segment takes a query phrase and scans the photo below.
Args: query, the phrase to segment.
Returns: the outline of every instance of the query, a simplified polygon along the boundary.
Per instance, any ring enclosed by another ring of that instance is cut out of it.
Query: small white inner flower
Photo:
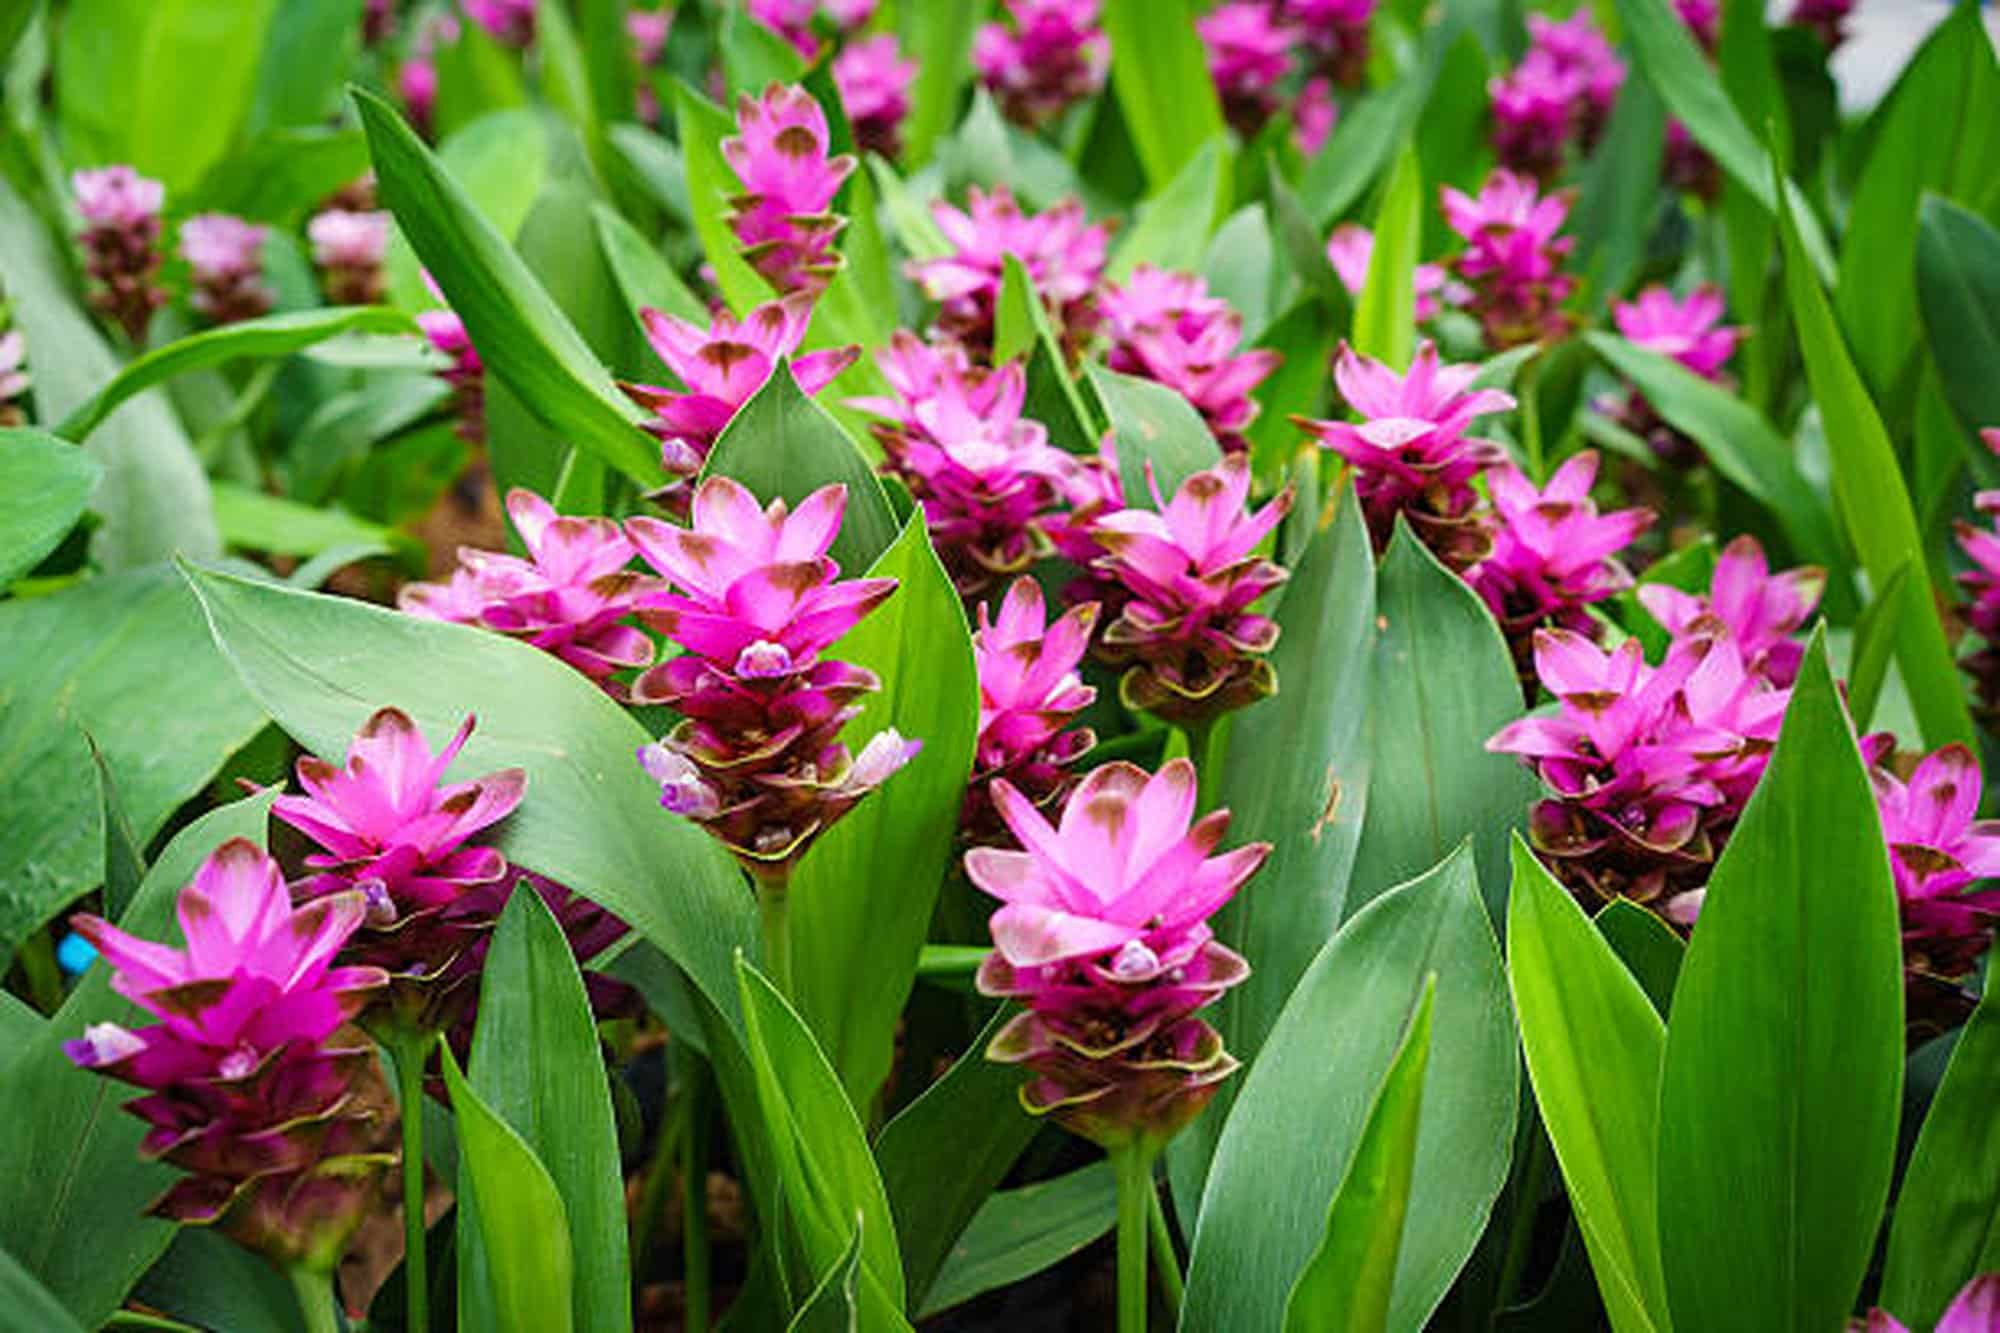
[[[1110,969],[1114,977],[1122,981],[1134,981],[1143,980],[1156,974],[1160,965],[1159,957],[1141,941],[1134,939],[1126,942],[1118,951],[1112,961]]]

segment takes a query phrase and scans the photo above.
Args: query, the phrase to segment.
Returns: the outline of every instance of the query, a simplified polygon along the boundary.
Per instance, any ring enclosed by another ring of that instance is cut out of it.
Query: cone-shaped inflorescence
[[[1378,0],[1284,0],[1283,11],[1309,50],[1315,66],[1332,82],[1351,87],[1360,85],[1365,74],[1370,47],[1370,29]]]
[[[901,125],[910,108],[909,92],[918,70],[916,61],[904,59],[893,33],[882,33],[848,44],[831,65],[843,109],[848,117],[858,149],[892,159],[900,152]]]
[[[1665,286],[1646,287],[1634,301],[1615,304],[1612,312],[1621,335],[1636,345],[1671,358],[1691,372],[1715,383],[1727,383],[1724,367],[1744,334],[1742,329],[1722,324],[1724,301],[1719,287],[1700,286],[1683,298],[1676,298]],[[1623,397],[1601,402],[1599,408],[1649,444],[1663,459],[1685,466],[1700,460],[1699,446],[1661,419],[1651,404],[1634,388]]]
[[[1093,602],[1075,606],[1048,624],[1042,591],[1032,578],[1021,577],[1009,588],[996,618],[981,604],[973,644],[980,691],[979,727],[973,775],[966,796],[960,828],[969,842],[999,845],[1008,840],[994,804],[991,784],[1004,779],[1038,809],[1057,807],[1075,781],[1070,766],[1095,744],[1089,727],[1069,729],[1078,714],[1095,699],[1096,690],[1082,682],[1077,670],[1086,654],[1099,609]]]
[[[1301,35],[1284,21],[1278,7],[1264,0],[1226,0],[1195,21],[1197,31],[1206,49],[1208,68],[1227,120],[1246,141],[1253,139],[1279,107],[1278,86],[1290,72],[1291,54]]]
[[[1974,566],[1956,576],[1971,600],[1964,613],[1971,628],[1980,636],[1983,645],[1963,659],[1960,666],[1975,682],[1978,713],[1989,728],[2000,725],[2000,532],[1991,527],[1983,528],[1961,521],[1955,525],[1958,545]],[[1974,500],[1980,512],[1990,517],[2000,515],[2000,490],[1980,491]],[[1989,448],[2000,454],[2000,429],[1987,428],[1980,435]]]
[[[263,250],[269,229],[225,213],[203,213],[185,220],[179,228],[180,253],[189,265],[193,307],[219,325],[267,314],[275,302],[275,293],[263,278]]]
[[[1447,186],[1441,191],[1446,222],[1467,244],[1454,261],[1455,274],[1470,289],[1472,313],[1480,320],[1487,343],[1495,350],[1558,338],[1570,329],[1570,320],[1559,308],[1575,287],[1575,279],[1561,270],[1574,241],[1557,234],[1567,217],[1571,201],[1569,192],[1540,195],[1533,179],[1496,169],[1475,198]]]
[[[1808,621],[1825,590],[1826,574],[1817,566],[1803,566],[1774,575],[1756,538],[1745,535],[1732,540],[1718,557],[1707,594],[1692,594],[1658,581],[1640,586],[1637,596],[1647,611],[1674,636],[1698,632],[1705,617],[1721,624],[1737,645],[1747,668],[1785,689],[1795,681],[1805,648],[1795,637]]]
[[[420,311],[414,318],[432,348],[448,359],[448,364],[437,372],[437,377],[452,389],[452,410],[457,419],[456,434],[474,445],[485,441],[484,393],[484,364],[460,317],[448,308]]]
[[[94,308],[118,324],[135,344],[143,341],[152,313],[166,301],[165,292],[156,284],[162,257],[159,248],[164,189],[160,182],[140,175],[129,166],[116,165],[73,173],[72,186],[83,225],[78,237],[91,283],[90,300]]]
[[[951,254],[910,262],[909,272],[931,299],[940,303],[937,332],[962,344],[977,359],[990,357],[1006,258],[1011,254],[1022,266],[1036,293],[1048,310],[1067,353],[1074,358],[1089,342],[1098,327],[1097,291],[1106,261],[1110,227],[1089,223],[1081,203],[1071,199],[1038,214],[1025,214],[1005,186],[986,191],[971,187],[965,212],[940,199],[932,204],[932,214],[953,250]]]
[[[974,39],[973,62],[982,83],[996,96],[1006,117],[1032,129],[1057,116],[1073,104],[1097,93],[1104,85],[1110,58],[1109,42],[1099,26],[1100,0],[1005,0],[1010,23],[992,22],[982,25]]]
[[[1107,290],[1101,305],[1111,342],[1106,360],[1112,369],[1153,380],[1178,392],[1200,412],[1224,452],[1246,452],[1250,444],[1243,433],[1258,414],[1259,406],[1250,393],[1278,367],[1282,354],[1268,349],[1243,350],[1242,320],[1223,299],[1210,295],[1202,277],[1139,264],[1125,282]]]
[[[363,305],[381,303],[386,293],[385,259],[390,232],[391,215],[385,211],[331,208],[314,215],[307,227],[315,265],[320,271],[327,299],[335,305]]]
[[[759,99],[743,93],[737,103],[737,134],[722,141],[722,153],[744,188],[732,201],[727,221],[747,260],[781,295],[822,291],[843,262],[833,244],[846,219],[830,211],[836,195],[857,164],[852,154],[830,155],[831,137],[824,110],[804,88],[773,83]]]

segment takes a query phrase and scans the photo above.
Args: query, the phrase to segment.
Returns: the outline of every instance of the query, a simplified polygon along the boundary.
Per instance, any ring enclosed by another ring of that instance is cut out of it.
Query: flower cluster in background
[[[759,99],[743,93],[736,106],[737,134],[722,141],[722,154],[743,185],[743,193],[733,199],[727,222],[742,248],[743,257],[780,294],[821,292],[843,260],[833,244],[846,220],[830,210],[836,195],[857,164],[852,154],[830,155],[831,138],[824,110],[805,89],[772,84]]]
[[[207,213],[191,217],[179,227],[180,253],[189,265],[193,292],[189,303],[215,323],[224,324],[261,315],[272,309],[276,295],[263,276],[263,252],[269,229],[227,214]]]
[[[165,191],[160,182],[141,176],[128,166],[116,165],[74,173],[72,185],[83,226],[78,238],[83,248],[93,307],[120,326],[134,343],[142,342],[152,313],[166,302],[166,294],[157,281],[161,260],[159,245]]]
[[[981,82],[994,94],[1009,119],[1033,129],[1104,88],[1111,48],[1099,25],[1100,0],[1005,0],[1006,20],[982,24],[975,37],[972,60]]]

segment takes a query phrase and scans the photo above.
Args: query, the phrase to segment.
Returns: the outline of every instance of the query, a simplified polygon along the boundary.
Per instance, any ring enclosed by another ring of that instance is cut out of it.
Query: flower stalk
[[[331,1271],[304,1264],[296,1264],[287,1270],[299,1307],[303,1326],[307,1333],[339,1333],[340,1322],[336,1315]]]
[[[1157,1148],[1141,1135],[1111,1148],[1110,1156],[1116,1180],[1117,1196],[1116,1245],[1117,1249],[1118,1333],[1146,1333],[1148,1304],[1147,1281],[1150,1214],[1154,1205],[1152,1162]]]
[[[788,1000],[793,997],[792,976],[792,952],[789,934],[789,872],[781,868],[778,873],[757,876],[756,891],[765,970],[771,981]]]
[[[402,1133],[402,1167],[405,1246],[404,1273],[406,1304],[406,1327],[409,1333],[426,1333],[429,1328],[425,1166],[423,1154],[423,1070],[435,1035],[407,1027],[389,1035],[386,1041],[395,1067]]]

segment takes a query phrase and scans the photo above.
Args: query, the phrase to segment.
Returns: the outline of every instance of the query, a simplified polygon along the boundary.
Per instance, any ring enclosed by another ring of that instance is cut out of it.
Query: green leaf
[[[55,77],[65,157],[76,167],[124,162],[163,182],[170,196],[190,188],[225,154],[242,125],[255,90],[259,59],[277,0],[245,0],[223,7],[196,0],[94,0],[66,9],[60,31]]]
[[[0,589],[31,570],[68,535],[84,512],[91,493],[104,473],[97,461],[67,441],[33,429],[0,429]]]
[[[217,521],[228,547],[293,556],[310,556],[341,547],[365,547],[378,551],[399,550],[406,562],[422,569],[422,547],[407,535],[337,510],[313,507],[227,482],[216,482],[214,488]]]
[[[1657,915],[1622,897],[1605,906],[1596,916],[1594,924],[1640,985],[1662,1018],[1667,1017],[1685,950],[1683,939]]]
[[[302,1321],[297,1292],[285,1274],[256,1253],[241,1246],[208,1226],[180,1227],[164,1254],[147,1271],[132,1294],[134,1302],[200,1328],[227,1329],[232,1333],[308,1333]]]
[[[707,310],[682,281],[658,250],[617,212],[601,203],[591,209],[598,243],[631,316],[633,328],[642,339],[644,331],[638,313],[645,308],[656,308],[672,316],[705,326],[711,321]],[[664,370],[650,350],[638,356],[643,364]]]
[[[2000,1138],[1993,1135],[1993,1109],[2000,1101],[2000,996],[1991,984],[1958,1038],[1943,1080],[1926,1116],[1898,1195],[1889,1234],[1879,1303],[1916,1327],[1929,1327],[1968,1280],[2000,1268]]]
[[[0,603],[0,643],[33,648],[0,655],[0,958],[7,959],[27,936],[103,878],[105,834],[86,732],[97,740],[119,781],[122,800],[139,842],[149,840],[262,726],[261,714],[214,652],[195,605],[169,569],[158,568],[87,580],[56,594]],[[172,680],[171,706],[162,706],[162,680]]]
[[[1451,50],[1467,23],[1469,5],[1444,6],[1440,18],[1427,28],[1413,68],[1345,109],[1330,140],[1308,167],[1298,192],[1315,225],[1324,230],[1347,213],[1366,191],[1418,123]]]
[[[436,157],[448,175],[462,187],[475,210],[508,242],[516,241],[546,186],[559,176],[558,165],[566,142],[558,120],[540,111],[519,107],[490,113],[456,130],[439,144]],[[438,305],[423,279],[423,265],[401,230],[392,232],[385,262],[391,301],[411,313]],[[367,142],[362,135],[363,161],[366,165]]]
[[[1865,732],[1873,719],[1896,647],[1896,635],[1913,611],[1908,602],[1922,575],[1914,577],[1911,565],[1901,565],[1861,613],[1855,625],[1853,654],[1848,693],[1849,709],[1858,732]]]
[[[1831,459],[1835,503],[1872,585],[1882,588],[1906,562],[1917,572],[1925,569],[1923,544],[1893,446],[1849,353],[1820,285],[1807,265],[1790,207],[1780,210],[1786,285],[1813,396],[1819,408]],[[1898,640],[1898,660],[1928,747],[1954,742],[1977,745],[1961,680],[1930,597],[1911,597]]]
[[[1103,11],[1103,27],[1111,42],[1111,81],[1131,137],[1149,181],[1161,189],[1174,179],[1202,146],[1225,130],[1221,109],[1188,0],[1109,0]]]
[[[322,200],[369,169],[366,140],[358,129],[329,129],[315,126],[277,129],[266,132],[216,166],[204,180],[196,195],[205,207],[291,228]]]
[[[596,113],[605,121],[626,121],[636,116],[635,66],[625,20],[628,5],[622,0],[580,0],[581,44]]]
[[[1583,171],[1580,192],[1569,223],[1576,238],[1576,261],[1582,265],[1596,308],[1605,310],[1625,289],[1642,261],[1654,211],[1659,205],[1660,164],[1665,144],[1666,111],[1657,93],[1642,80],[1628,79],[1621,88],[1601,141]]]
[[[1534,1092],[1613,1328],[1620,1333],[1656,1333],[1670,1328],[1657,1215],[1656,1162],[1664,1025],[1648,996],[1574,900],[1516,835],[1507,931],[1510,982]]]
[[[1250,1071],[1224,1128],[1195,1232],[1181,1327],[1184,1333],[1278,1328],[1288,1292],[1319,1241],[1334,1191],[1352,1163],[1375,1095],[1392,1063],[1407,1018],[1431,974],[1438,976],[1435,1024],[1409,1211],[1387,1328],[1420,1329],[1473,1249],[1507,1173],[1517,1112],[1518,1054],[1498,945],[1480,900],[1472,856],[1462,844],[1444,863],[1368,905],[1324,947],[1293,994]]]
[[[103,915],[114,920],[123,915],[136,896],[146,871],[143,847],[119,798],[115,776],[95,740],[86,735],[98,783],[100,816],[104,830]]]
[[[358,89],[353,97],[366,127],[383,198],[415,250],[464,321],[490,373],[509,388],[545,424],[645,487],[660,478],[656,444],[637,425],[643,415],[614,385],[604,367],[518,255],[474,206],[465,192],[383,100]]]
[[[1228,188],[1230,155],[1225,139],[1219,135],[1202,144],[1175,176],[1139,206],[1136,222],[1115,249],[1107,276],[1114,281],[1124,281],[1139,264],[1186,271],[1198,270]]]
[[[787,1327],[787,1333],[859,1333],[859,1304],[857,1296],[857,1275],[865,1222],[857,1215],[853,1232],[841,1257],[826,1269],[815,1288]]]
[[[1368,807],[1346,907],[1350,912],[1383,889],[1419,873],[1451,851],[1454,841],[1470,834],[1496,922],[1504,899],[1508,830],[1521,825],[1538,790],[1532,780],[1510,757],[1486,753],[1485,741],[1521,713],[1521,697],[1511,656],[1483,602],[1400,523],[1379,569],[1370,726],[1373,731]]]
[[[275,128],[323,124],[337,115],[338,88],[345,71],[350,68],[361,46],[363,0],[280,0],[264,41],[247,127],[253,132]]]
[[[1415,341],[1414,275],[1421,241],[1423,181],[1414,145],[1406,143],[1396,158],[1373,230],[1375,240],[1366,279],[1355,308],[1353,337],[1356,350],[1400,370],[1408,368]]]
[[[1258,340],[1257,347],[1277,350],[1284,357],[1277,369],[1252,392],[1260,411],[1246,432],[1252,443],[1253,472],[1261,479],[1282,473],[1289,459],[1309,447],[1292,416],[1322,416],[1328,403],[1329,367],[1339,339],[1339,328],[1321,303],[1308,296],[1275,321]]]
[[[950,1309],[986,1292],[1009,1286],[1055,1265],[1110,1231],[1116,1215],[1116,1187],[1110,1164],[1101,1161],[1047,1180],[991,1194],[952,1249],[920,1311],[925,1318]]]
[[[1052,442],[1074,452],[1096,452],[1102,429],[1073,376],[1047,312],[1022,264],[1014,255],[1003,256],[1003,282],[997,305],[994,360],[998,364],[1025,354],[1027,361],[1028,392],[1025,407],[1026,415],[1046,423]]]
[[[912,259],[934,258],[952,253],[953,249],[928,209],[890,164],[877,155],[869,154],[865,160],[897,240],[905,254]],[[918,12],[928,12],[919,6]]]
[[[757,97],[772,83],[797,85],[805,73],[805,62],[787,40],[751,16],[747,10],[732,7],[722,12],[719,43],[728,92],[731,97],[742,92]]]
[[[1270,326],[1273,291],[1281,274],[1277,266],[1277,254],[1265,204],[1258,201],[1237,209],[1210,237],[1198,268],[1213,294],[1224,301],[1241,316],[1246,337],[1258,337]]]
[[[486,1103],[467,1081],[448,1045],[440,1042],[440,1062],[454,1112],[459,1151],[459,1193],[476,1201],[469,1217],[462,1210],[461,1221],[475,1221],[488,1262],[485,1269],[491,1288],[495,1326],[501,1333],[567,1333],[572,1327],[573,1254],[564,1202],[548,1170],[521,1136]]]
[[[437,137],[445,140],[465,126],[499,111],[525,107],[529,100],[518,57],[477,23],[462,23],[457,40],[439,44],[434,55],[438,84],[433,123]]]
[[[739,316],[774,296],[768,284],[744,259],[725,218],[729,198],[739,193],[742,187],[721,152],[721,140],[736,132],[733,117],[683,82],[675,82],[675,113],[693,222],[705,256],[716,274],[716,283],[730,309]]]
[[[33,1329],[40,1333],[84,1333],[83,1327],[60,1302],[9,1252],[0,1247],[0,1302],[4,1303],[11,1326],[24,1330]]]
[[[1436,976],[1431,973],[1378,1092],[1342,1182],[1334,1194],[1320,1246],[1290,1290],[1285,1318],[1287,1333],[1311,1333],[1343,1329],[1369,1333],[1386,1328],[1411,1189],[1430,1040]]]
[[[144,1125],[119,1107],[129,1091],[125,1086],[75,1067],[62,1048],[95,1022],[141,1023],[144,1011],[110,991],[108,967],[100,961],[88,970],[56,1014],[8,1064],[0,1084],[0,1119],[10,1129],[0,1140],[0,1244],[85,1325],[96,1328],[173,1238],[174,1224],[142,1215],[145,1207],[177,1177],[174,1169],[138,1156]],[[132,934],[161,941],[175,938],[174,905],[179,891],[215,847],[234,836],[263,842],[272,792],[241,800],[205,815],[182,831],[163,850],[118,925]]]
[[[1187,477],[1220,464],[1221,452],[1201,415],[1177,392],[1155,382],[1117,372],[1093,363],[1086,367],[1086,376],[1106,411],[1114,437],[1125,497],[1133,505],[1151,508],[1152,485],[1157,485],[1159,495],[1169,500]]]
[[[591,1008],[574,955],[562,928],[536,891],[524,881],[516,887],[496,927],[483,969],[469,1079],[486,1107],[515,1131],[546,1168],[563,1205],[569,1250],[574,1257],[573,1310],[576,1328],[623,1328],[631,1323],[623,1181],[610,1093]],[[493,1272],[498,1256],[490,1253],[486,1271]]]
[[[2000,423],[2000,378],[1991,369],[2000,363],[2000,233],[1978,216],[1936,197],[1924,199],[1916,255],[1916,279],[1926,339],[1946,398],[1961,425],[1969,432]]]
[[[916,63],[918,72],[911,89],[911,108],[903,124],[904,162],[918,166],[928,161],[937,142],[956,120],[961,96],[972,72],[970,58],[975,31],[988,12],[988,0],[968,0],[954,4],[911,4],[896,7],[904,54]]]
[[[1823,1330],[1842,1326],[1862,1281],[1888,1192],[1903,1076],[1902,966],[1895,895],[1871,789],[1833,680],[1821,632],[1808,650],[1774,755],[1712,875],[1676,990],[1665,1050],[1658,1157],[1659,1222],[1668,1295],[1676,1325],[1689,1329]]]

